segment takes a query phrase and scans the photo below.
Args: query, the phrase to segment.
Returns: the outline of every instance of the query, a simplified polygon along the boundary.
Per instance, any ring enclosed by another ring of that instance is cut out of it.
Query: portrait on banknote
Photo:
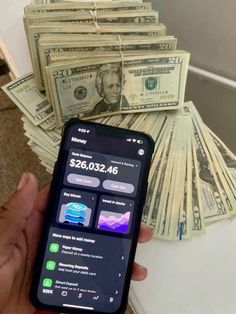
[[[199,148],[196,151],[198,160],[199,162],[199,173],[200,179],[202,179],[206,183],[211,184],[215,184],[214,178],[213,177],[211,173],[209,168],[209,164],[206,158],[203,157],[202,153]]]
[[[95,84],[96,89],[98,94],[102,99],[97,103],[92,111],[88,115],[98,115],[105,112],[112,112],[119,111],[124,105],[125,107],[129,106],[128,102],[126,98],[122,93],[123,85],[124,87],[125,81],[124,75],[122,72],[122,67],[118,64],[109,64],[105,65],[102,65],[98,70],[96,75]]]

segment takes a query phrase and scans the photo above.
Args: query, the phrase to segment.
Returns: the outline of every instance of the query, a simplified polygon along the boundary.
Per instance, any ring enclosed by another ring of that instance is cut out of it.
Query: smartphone
[[[66,124],[59,152],[52,179],[47,211],[38,254],[36,260],[30,296],[33,304],[39,309],[44,309],[66,313],[123,313],[126,308],[134,258],[148,182],[148,175],[154,144],[151,137],[144,133],[73,119]]]

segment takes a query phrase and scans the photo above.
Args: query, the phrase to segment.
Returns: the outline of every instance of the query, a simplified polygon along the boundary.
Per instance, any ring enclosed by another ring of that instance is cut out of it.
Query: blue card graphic
[[[96,201],[96,194],[83,191],[77,191],[66,189],[64,189],[61,194],[59,205],[59,208],[57,216],[57,222],[70,225],[80,227],[90,227],[92,222],[92,217],[94,213]]]

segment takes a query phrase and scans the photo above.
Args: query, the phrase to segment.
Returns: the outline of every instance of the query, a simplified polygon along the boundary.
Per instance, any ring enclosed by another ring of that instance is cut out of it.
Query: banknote
[[[49,147],[55,147],[59,145],[61,141],[61,133],[60,135],[61,129],[60,132],[58,132],[54,129],[55,130],[47,130],[47,131],[41,128],[40,126],[38,127],[34,125],[31,122],[25,115],[23,118],[22,116],[22,120],[24,123],[24,128],[28,133],[33,135],[36,137],[38,137],[44,141],[44,142],[49,144]]]
[[[52,106],[48,102],[46,97],[36,89],[35,82],[35,77],[33,73],[30,73],[19,78],[9,83],[2,87],[3,90],[8,96],[26,116],[35,126],[39,125],[47,120],[51,117],[55,117],[52,110]]]
[[[160,53],[152,56],[124,57],[121,63],[119,59],[110,59],[108,65],[106,59],[92,62],[68,65],[54,65],[47,67],[47,79],[50,84],[49,88],[52,102],[58,127],[60,126],[70,118],[76,116],[83,118],[88,118],[117,113],[126,113],[175,109],[179,108],[183,103],[187,71],[189,59],[189,54],[181,51],[177,51],[172,53]],[[107,85],[113,81],[114,89],[111,93],[103,88],[107,80]]]
[[[184,193],[183,206],[182,210],[183,212],[183,221],[180,220],[179,228],[180,228],[178,236],[179,236],[179,239],[189,239],[192,235],[201,234],[205,229],[205,225],[201,195],[200,196],[199,171],[198,164],[197,160],[196,147],[194,140],[193,127],[192,117],[190,111],[181,110],[178,114],[182,116],[185,123],[185,131],[182,132],[187,134],[187,153],[186,176]],[[186,106],[186,103],[183,105]]]
[[[47,146],[44,145],[38,138],[32,137],[32,138],[28,143],[32,150],[38,155],[43,156],[40,158],[45,161],[51,164],[52,165],[56,163],[58,152],[56,152],[56,149],[52,151],[53,150],[49,150]]]
[[[207,129],[204,128],[203,131],[204,137],[207,141],[211,157],[212,160],[214,165],[215,170],[223,185],[227,195],[227,201],[229,204],[230,214],[235,216],[236,212],[236,183],[223,158],[212,139]]]
[[[40,127],[44,130],[51,130],[55,128],[56,126],[54,113],[53,115],[49,117],[44,121],[40,124]]]
[[[54,21],[59,22],[75,22],[73,23],[85,22],[89,23],[93,22],[98,24],[103,23],[158,23],[159,19],[159,15],[157,11],[153,10],[138,10],[116,11],[97,11],[96,14],[92,11],[88,10],[80,10],[82,11],[70,12],[55,12],[35,13],[31,13],[25,14],[24,19],[24,23],[29,26],[34,23],[39,22],[50,22]]]
[[[193,234],[197,234],[203,232],[205,228],[205,224],[202,199],[200,186],[199,165],[197,158],[196,147],[196,146],[193,133],[192,134],[191,148],[192,152],[192,230]]]
[[[64,0],[32,0],[32,4],[41,4],[56,3],[60,3]]]
[[[102,37],[98,40],[93,38],[95,37],[89,38],[89,35],[86,42],[84,36],[82,40],[75,42],[70,41],[72,40],[65,41],[60,43],[58,42],[53,43],[50,39],[46,40],[39,40],[38,46],[40,71],[42,74],[42,83],[40,80],[40,84],[44,87],[45,71],[46,67],[50,62],[55,61],[61,61],[75,59],[79,59],[78,52],[84,53],[84,57],[88,56],[88,52],[95,51],[93,52],[97,54],[100,50],[102,54],[105,51],[118,51],[143,50],[175,50],[177,45],[177,40],[173,36],[151,37],[144,38],[141,36],[138,38],[132,38],[132,40],[128,38],[123,38],[122,40],[120,36],[114,36],[109,39],[104,40]],[[41,76],[39,79],[41,80]]]
[[[233,195],[234,201],[231,194],[231,202],[235,204],[236,192],[236,183],[234,175],[233,175],[235,167],[236,167],[235,156],[217,136],[212,136],[213,132],[209,130],[209,129],[204,123],[201,117],[193,103],[188,103],[188,104],[194,116],[194,118],[201,127],[202,134],[208,147],[209,151],[211,155],[214,160],[214,166],[219,169],[220,172],[223,176],[223,180],[226,180],[226,183],[229,187]],[[229,164],[233,167],[228,167]]]
[[[39,90],[43,90],[43,86],[40,86],[40,82],[42,77],[39,61],[38,42],[42,34],[60,34],[62,35],[74,33],[75,34],[113,34],[120,35],[124,34],[128,35],[157,36],[164,36],[166,31],[166,27],[162,24],[156,24],[134,23],[123,23],[117,24],[113,23],[99,24],[99,28],[95,25],[91,25],[87,23],[81,23],[51,22],[47,22],[43,23],[37,23],[30,25],[26,31],[27,33],[28,44],[36,79],[36,83]]]
[[[155,230],[156,235],[159,229],[160,217],[162,212],[162,208],[160,206],[161,197],[163,192],[163,185],[165,174],[167,160],[170,147],[173,134],[174,123],[171,120],[167,125],[167,127],[163,136],[162,143],[158,149],[158,154],[155,155],[159,158],[157,160],[155,157],[156,165],[150,183],[150,188],[148,196],[147,194],[147,199],[146,204],[149,208],[147,217],[144,216],[147,225],[148,225]]]
[[[180,210],[181,200],[183,196],[184,188],[184,184],[186,164],[186,154],[182,147],[185,146],[185,138],[186,132],[183,136],[182,127],[181,129],[182,118],[181,121],[177,115],[176,117],[173,131],[173,135],[169,145],[168,156],[165,157],[165,162],[164,167],[165,175],[163,181],[163,190],[160,201],[161,215],[160,214],[159,230],[154,229],[154,233],[158,235],[158,238],[165,240],[171,240],[175,238],[179,231],[178,225]]]
[[[152,224],[156,219],[156,224],[154,228],[154,235],[161,239],[165,240],[165,224],[167,216],[168,203],[168,199],[170,191],[169,189],[173,173],[173,166],[174,156],[173,151],[174,145],[174,141],[176,134],[175,123],[174,123],[170,133],[169,138],[163,151],[162,160],[160,164],[160,177],[158,181],[158,178],[156,182],[157,190],[157,195],[153,194],[153,198],[155,198],[151,220]],[[155,217],[154,215],[157,210],[159,214]],[[160,199],[158,201],[156,197]],[[156,207],[160,207],[157,209]]]
[[[236,182],[236,157],[235,155],[224,143],[210,128],[209,130],[210,134],[217,148],[223,159],[235,182]]]
[[[133,1],[110,1],[99,1],[99,0],[94,3],[94,1],[80,1],[72,3],[76,1],[59,1],[55,0],[55,2],[42,2],[45,0],[39,0],[39,2],[33,2],[25,7],[25,13],[34,13],[51,12],[66,11],[68,12],[82,10],[100,10],[104,11],[109,10],[122,10],[137,9],[135,10],[151,9],[152,7],[151,2]]]
[[[200,187],[201,194],[204,211],[204,218],[207,223],[212,222],[224,218],[229,217],[230,213],[225,197],[218,180],[212,164],[210,160],[201,138],[197,129],[194,127],[194,139],[196,146],[196,151],[199,169]]]
[[[211,163],[218,182],[220,186],[220,188],[224,193],[225,198],[231,215],[236,215],[236,194],[235,183],[227,169],[226,165],[224,164],[223,160],[220,160],[220,155],[208,131],[205,127],[203,122],[195,107],[192,102],[190,102],[187,104],[193,116],[193,120],[194,126],[198,131],[199,137],[201,137],[203,146],[204,146],[208,159]]]
[[[56,3],[60,3],[64,1],[62,0],[32,0],[32,4],[43,4]]]
[[[174,150],[173,171],[169,188],[169,191],[167,207],[167,212],[165,222],[164,236],[165,240],[182,240],[183,236],[187,236],[187,217],[186,210],[187,196],[187,192],[185,196],[185,192],[187,177],[187,137],[190,137],[186,131],[188,129],[186,123],[187,117],[177,116],[176,121],[176,127],[177,131],[176,137],[174,140],[175,145]]]
[[[178,239],[190,239],[192,236],[192,229],[193,223],[192,214],[193,210],[192,203],[192,166],[192,124],[190,117],[188,119],[184,119],[185,124],[186,142],[186,166],[184,184],[184,188],[181,207],[180,212],[179,220],[177,224],[178,228],[178,232],[177,235]]]

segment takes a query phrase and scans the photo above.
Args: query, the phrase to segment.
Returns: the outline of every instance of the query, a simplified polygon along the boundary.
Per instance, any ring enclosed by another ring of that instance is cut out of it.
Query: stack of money
[[[177,42],[176,38],[166,35],[166,27],[159,22],[159,13],[151,8],[151,2],[122,2],[118,1],[102,2],[93,3],[89,2],[66,2],[47,4],[31,4],[25,7],[24,23],[35,76],[36,87],[41,92],[46,91],[47,98],[54,111],[56,127],[61,127],[66,121],[75,116],[85,119],[93,119],[99,117],[121,113],[131,113],[163,110],[178,109],[183,105],[187,73],[189,61],[189,52],[176,50]],[[113,86],[110,95],[107,89],[108,83]]]
[[[184,95],[189,59],[189,52],[176,50],[177,40],[172,36],[166,35],[166,27],[159,22],[158,12],[152,10],[151,3],[134,1],[87,2],[59,0],[36,0],[25,8],[24,22],[34,73],[26,75],[4,86],[3,89],[22,111],[25,134],[29,139],[29,144],[47,170],[52,173],[57,156],[61,139],[61,129],[65,122],[72,117],[79,117],[85,119],[94,119],[96,122],[145,132],[151,135],[156,143],[149,178],[149,184],[146,202],[143,213],[143,221],[154,230],[154,237],[164,240],[174,240],[189,239],[194,235],[203,233],[207,225],[221,219],[228,218],[236,214],[236,157],[212,131],[203,122],[193,103],[184,103]]]
[[[202,234],[208,224],[236,215],[236,157],[216,135],[205,125],[193,103],[189,102],[184,104],[183,108],[175,111],[164,111],[113,115],[96,119],[96,122],[134,130],[142,131],[151,135],[155,142],[155,148],[149,176],[149,185],[142,220],[154,230],[154,237],[164,240],[176,240],[189,239],[194,235]],[[48,102],[38,91],[35,86],[35,80],[33,75],[28,75],[16,81],[8,83],[3,89],[15,102],[24,115],[22,119],[24,123],[25,134],[29,139],[29,144],[48,171],[52,173],[58,152],[61,138],[61,129],[53,127],[52,120],[48,111]],[[49,125],[52,130],[47,130]]]

